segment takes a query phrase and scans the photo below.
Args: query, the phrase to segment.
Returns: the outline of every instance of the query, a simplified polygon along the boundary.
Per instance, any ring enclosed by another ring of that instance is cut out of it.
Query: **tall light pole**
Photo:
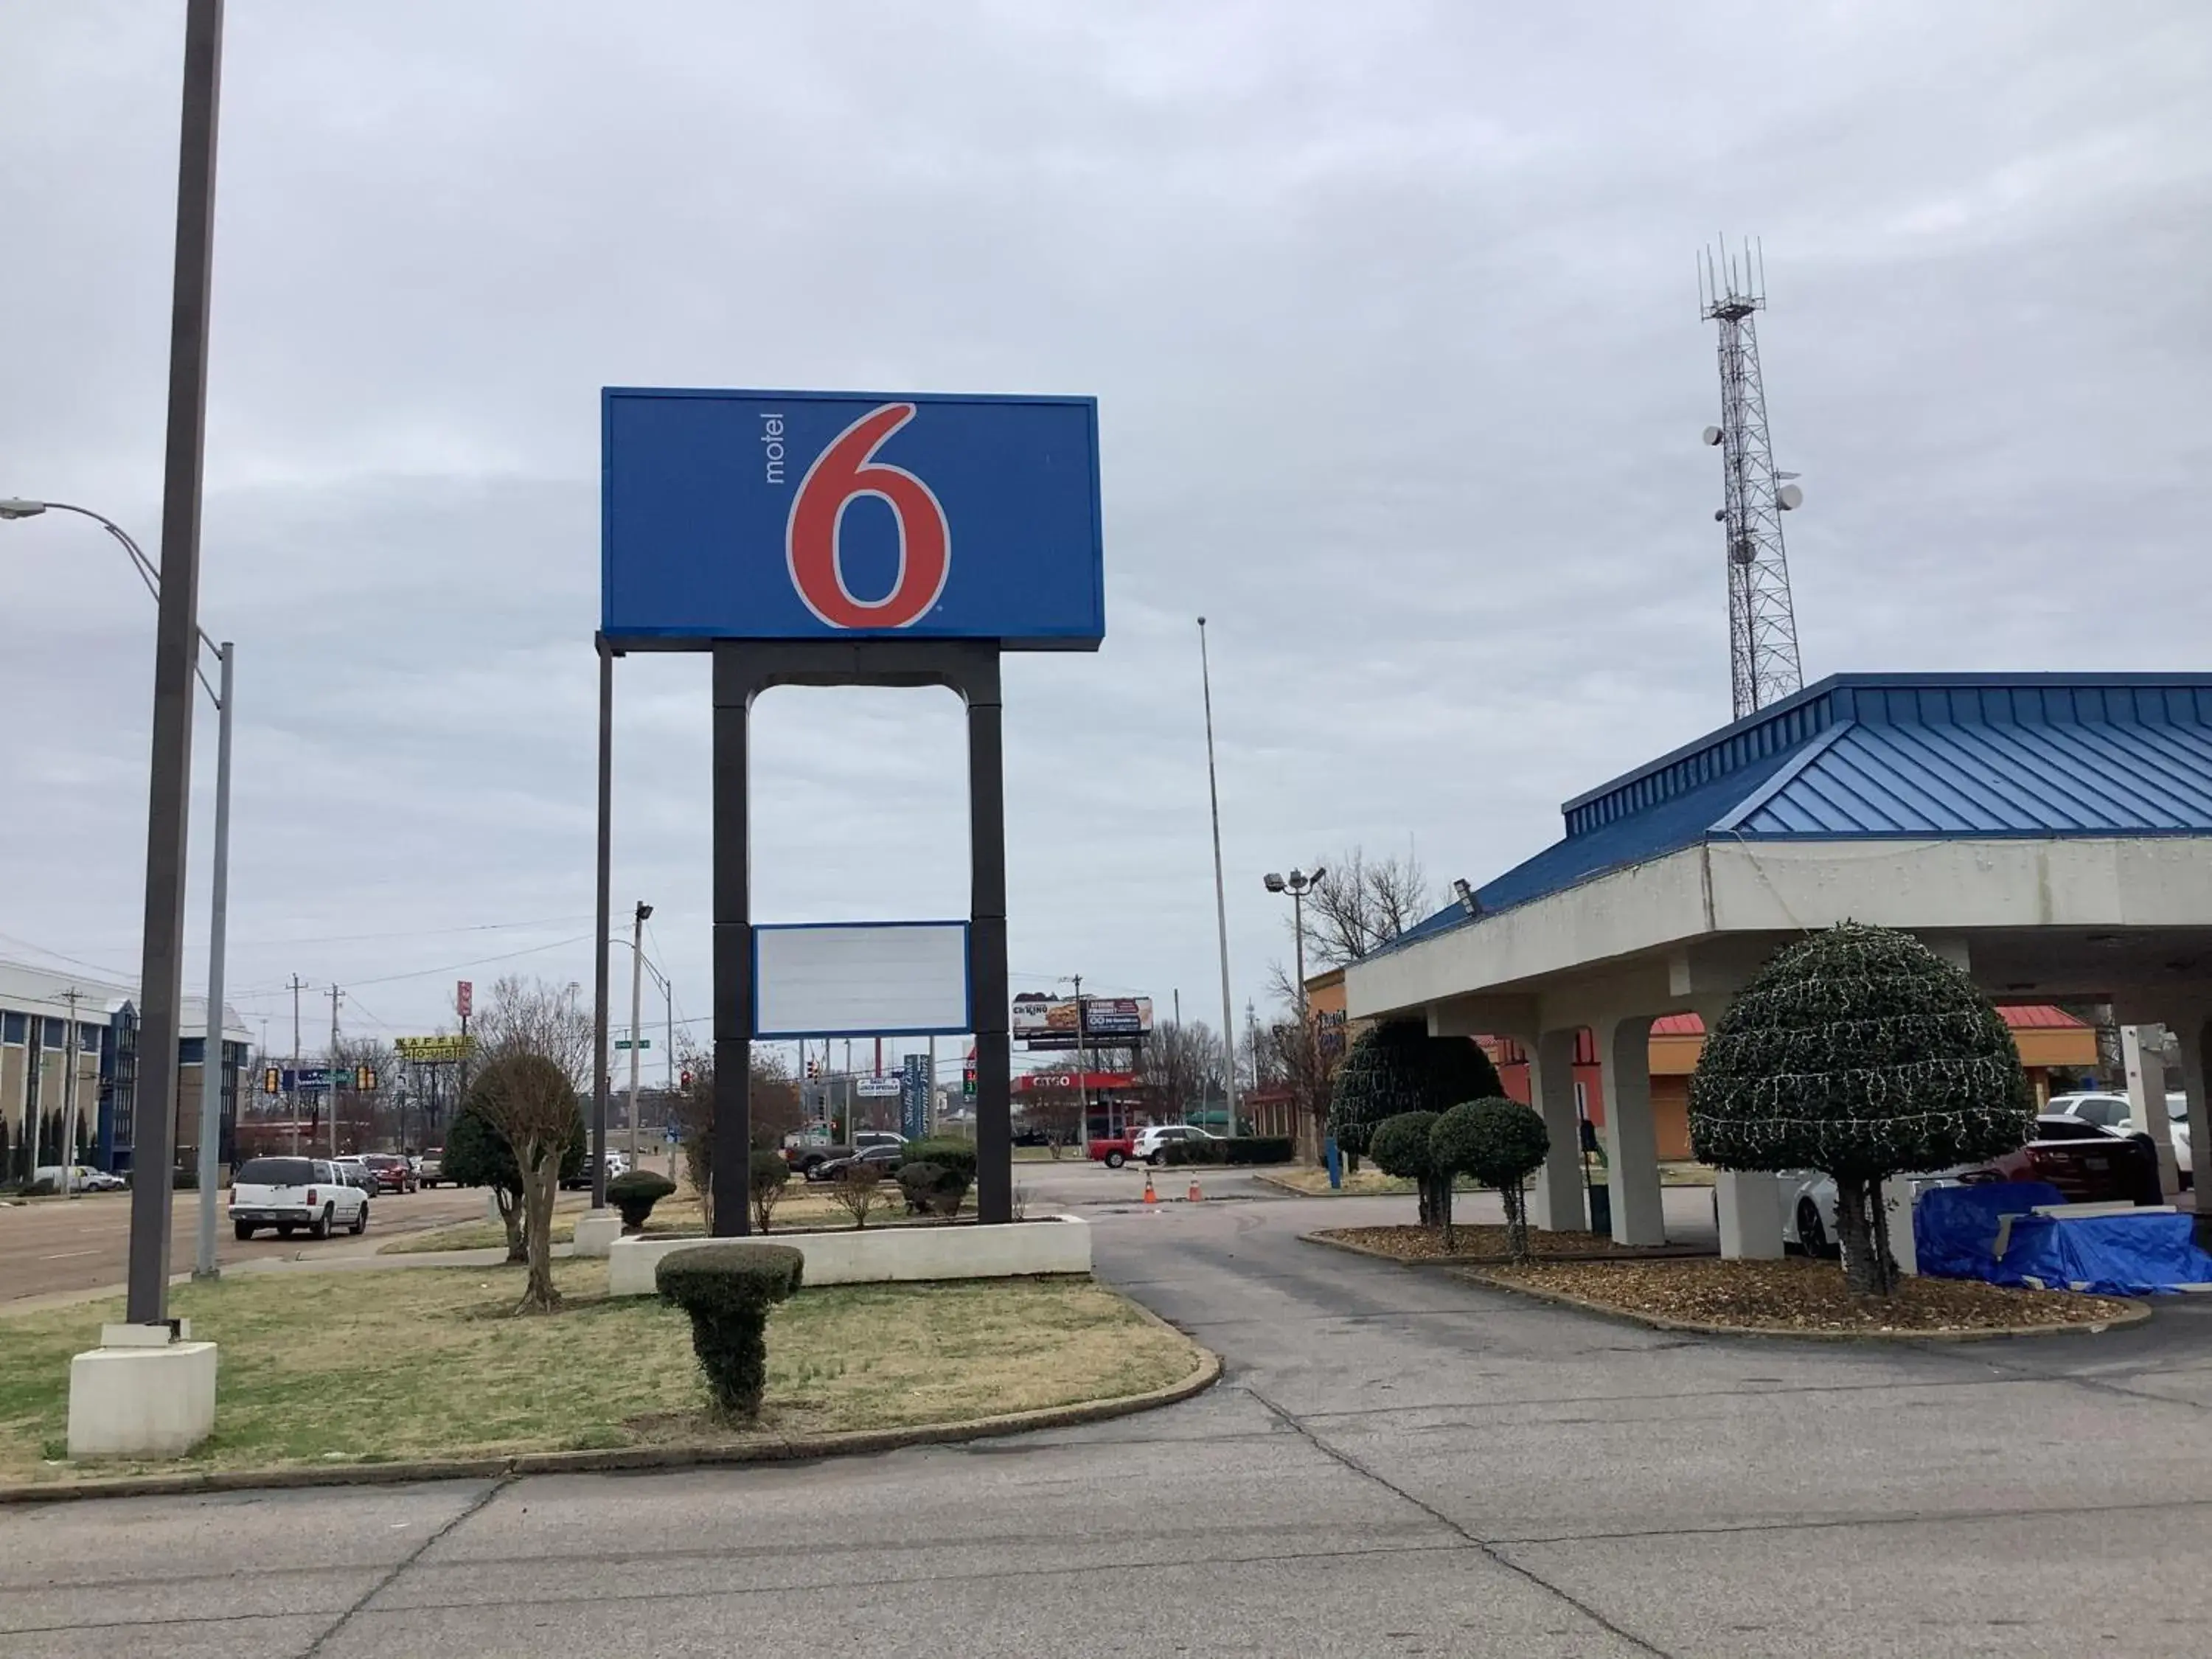
[[[1311,1085],[1319,1068],[1313,1061],[1315,1037],[1311,1026],[1304,954],[1303,898],[1320,883],[1326,873],[1325,866],[1318,866],[1310,873],[1293,866],[1287,877],[1271,872],[1263,876],[1263,884],[1270,893],[1290,893],[1294,905],[1294,945],[1296,958],[1297,1012],[1301,1042],[1305,1052],[1300,1058],[1305,1082]]]
[[[1263,878],[1263,885],[1270,893],[1289,893],[1293,899],[1295,947],[1297,980],[1297,1012],[1303,1024],[1308,1017],[1308,1000],[1304,957],[1303,900],[1326,876],[1326,866],[1318,866],[1310,873],[1293,866],[1287,877],[1270,872]]]
[[[1237,1085],[1234,1052],[1235,1033],[1225,918],[1225,894],[1210,690],[1210,667],[1206,649],[1206,617],[1196,618],[1201,653],[1201,669],[1212,825],[1223,1017],[1222,1040],[1224,1048],[1226,1119],[1225,1133],[1232,1138],[1237,1133]]]
[[[1085,1000],[1082,991],[1082,975],[1066,976],[1073,983],[1077,1014],[1078,1038],[1076,1049],[1079,1095],[1079,1126],[1075,1143],[1079,1149],[1088,1142],[1088,1112],[1086,1042],[1087,1036],[1087,1021]]]
[[[634,939],[632,942],[635,958],[645,973],[650,975],[664,997],[666,1089],[672,1097],[677,1083],[677,1072],[673,1053],[672,983],[643,953],[641,944]],[[635,1023],[641,1017],[637,998],[634,992],[632,1040],[635,1039]],[[641,908],[649,918],[653,907],[644,904]],[[622,942],[615,935],[609,942]]]
[[[629,1160],[633,1171],[639,1167],[638,1127],[641,1057],[639,1030],[641,1016],[641,994],[643,969],[642,933],[644,924],[653,913],[653,906],[641,900],[635,907],[633,937],[634,967],[630,1030],[629,1098]]]
[[[234,711],[234,644],[216,641],[193,622],[199,645],[216,654],[218,679],[210,684],[204,668],[195,663],[192,669],[219,712],[207,1014],[202,1076],[198,1218],[194,1278],[207,1280],[219,1276],[215,1248],[219,1178],[219,1149],[222,1071],[231,762]],[[94,510],[67,502],[0,498],[0,520],[19,520],[56,511],[74,514],[96,522],[122,546],[158,606],[161,596],[160,568],[117,523]],[[75,1091],[70,1095],[68,1134],[75,1136]],[[137,1126],[134,1119],[134,1165],[136,1162]]]

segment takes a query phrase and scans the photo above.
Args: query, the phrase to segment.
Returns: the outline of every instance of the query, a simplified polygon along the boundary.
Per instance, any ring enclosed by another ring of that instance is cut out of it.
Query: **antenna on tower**
[[[1804,492],[1794,483],[1780,483],[1771,455],[1753,315],[1766,307],[1762,246],[1745,241],[1740,263],[1722,240],[1717,254],[1707,249],[1700,258],[1700,318],[1717,324],[1722,396],[1722,423],[1704,428],[1704,442],[1721,449],[1723,466],[1724,504],[1713,516],[1725,526],[1733,707],[1737,720],[1802,689],[1802,677],[1780,514],[1801,506]]]

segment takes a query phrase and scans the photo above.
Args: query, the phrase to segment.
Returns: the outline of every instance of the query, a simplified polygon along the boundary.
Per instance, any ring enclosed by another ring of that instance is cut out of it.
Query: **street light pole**
[[[630,1055],[629,1091],[629,1161],[633,1171],[639,1167],[638,1129],[641,1057],[639,1032],[641,1017],[641,992],[643,970],[642,933],[644,924],[653,913],[653,907],[640,900],[634,911],[633,951],[634,954],[633,988],[630,1028]]]
[[[220,1276],[216,1255],[216,1204],[220,1164],[219,1146],[224,1072],[224,996],[234,647],[228,641],[219,646],[217,775],[215,813],[212,908],[207,992],[207,1015],[202,1073],[195,1280],[211,1280]]]
[[[1315,1036],[1311,1025],[1304,952],[1303,900],[1308,892],[1317,887],[1326,874],[1325,866],[1318,866],[1310,873],[1293,866],[1287,878],[1273,871],[1264,875],[1263,884],[1268,891],[1278,894],[1287,892],[1293,899],[1297,1012],[1302,1042],[1307,1052],[1302,1058],[1309,1085],[1314,1085],[1318,1072]]]

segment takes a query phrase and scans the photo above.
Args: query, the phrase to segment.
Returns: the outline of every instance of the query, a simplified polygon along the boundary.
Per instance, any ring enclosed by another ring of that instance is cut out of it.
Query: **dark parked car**
[[[2146,1134],[2124,1134],[2068,1114],[2044,1114],[2036,1119],[2035,1138],[2017,1151],[1991,1160],[1984,1169],[1963,1176],[1963,1180],[2043,1181],[2058,1188],[2069,1202],[2125,1201],[2152,1206],[2163,1202],[2155,1148]]]
[[[413,1167],[406,1158],[387,1154],[367,1154],[361,1160],[375,1178],[378,1193],[411,1193],[418,1189],[418,1180]]]
[[[834,1182],[843,1178],[848,1170],[856,1164],[867,1164],[875,1168],[879,1176],[888,1178],[896,1170],[907,1156],[903,1143],[896,1145],[878,1145],[866,1147],[849,1157],[829,1160],[807,1173],[807,1180]]]

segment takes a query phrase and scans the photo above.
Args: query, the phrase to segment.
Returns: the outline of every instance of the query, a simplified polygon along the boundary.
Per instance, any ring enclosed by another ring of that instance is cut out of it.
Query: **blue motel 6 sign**
[[[1085,398],[607,388],[603,393],[602,631],[614,640],[676,645],[724,640],[941,639],[995,641],[1008,648],[1096,649],[1104,631],[1096,400]]]

